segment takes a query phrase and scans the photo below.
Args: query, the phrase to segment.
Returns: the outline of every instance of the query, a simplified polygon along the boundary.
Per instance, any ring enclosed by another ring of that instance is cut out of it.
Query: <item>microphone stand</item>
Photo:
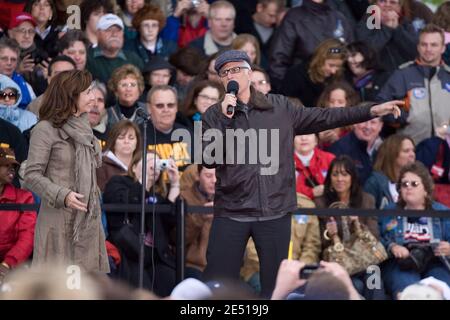
[[[139,288],[143,288],[144,265],[145,249],[145,207],[146,201],[147,167],[147,129],[149,117],[143,117],[143,133],[142,156],[142,179],[141,202],[141,213],[140,238],[139,267],[139,278],[138,285],[139,283]]]

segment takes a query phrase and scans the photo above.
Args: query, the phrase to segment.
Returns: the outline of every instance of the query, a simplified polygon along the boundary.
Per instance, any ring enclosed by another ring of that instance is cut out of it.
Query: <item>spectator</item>
[[[396,184],[398,180],[400,172],[403,167],[412,163],[415,161],[415,145],[412,139],[403,135],[392,135],[385,140],[381,145],[377,154],[376,160],[373,167],[375,169],[365,183],[364,190],[375,198],[375,206],[379,209],[383,209],[387,205],[398,202],[398,192]]]
[[[48,53],[51,58],[57,55],[58,32],[61,31],[57,28],[56,21],[57,16],[56,7],[54,0],[32,0],[27,2],[24,11],[30,14],[34,19],[36,23],[36,28],[35,28],[37,36],[35,39],[36,46],[42,50]]]
[[[23,76],[16,71],[18,67],[20,56],[20,49],[16,41],[3,37],[0,41],[0,74],[7,76],[13,80],[20,88],[22,92],[22,99],[18,108],[25,109],[32,100],[36,98],[34,91],[30,84],[25,80]]]
[[[126,64],[116,69],[108,83],[108,87],[111,92],[113,92],[116,98],[116,104],[107,109],[108,119],[108,126],[109,128],[122,119],[128,119],[139,124],[143,121],[137,114],[137,110],[141,109],[146,113],[146,108],[144,103],[138,101],[144,90],[144,80],[138,68],[130,64]]]
[[[220,83],[220,78],[214,68],[215,61],[218,55],[220,55],[221,51],[218,52],[208,57],[205,64],[203,65],[201,70],[197,77],[198,80],[208,80]]]
[[[326,86],[319,97],[317,104],[318,107],[348,107],[357,105],[360,101],[356,92],[346,81],[335,81]],[[332,144],[350,132],[351,128],[349,127],[343,127],[324,131],[319,133],[319,143],[321,148],[326,149]]]
[[[202,80],[194,84],[194,85],[188,93],[187,97],[185,100],[185,105],[183,109],[186,116],[191,119],[193,123],[196,121],[201,121],[201,115],[212,105],[218,102],[223,97],[224,93],[223,86],[215,82],[210,81],[206,80]]]
[[[281,89],[280,85],[286,74],[289,67],[300,64],[302,62],[306,62],[321,43],[325,40],[332,38],[342,40],[349,42],[353,40],[353,31],[346,19],[341,13],[331,9],[327,0],[304,0],[302,6],[290,9],[287,13],[281,25],[274,36],[269,57],[269,73],[272,79],[272,84],[274,85],[277,92]]]
[[[113,7],[110,0],[82,0],[80,5],[81,17],[81,28],[84,32],[90,44],[89,47],[96,48],[98,44],[97,25],[100,18],[104,15],[113,12]]]
[[[375,203],[374,198],[369,194],[364,192],[358,178],[357,170],[351,158],[345,156],[341,156],[336,158],[331,162],[325,182],[324,195],[315,199],[317,208],[327,208],[335,202],[339,202],[350,208],[357,209],[375,209]],[[326,218],[319,218],[322,238],[322,246],[323,250],[334,244],[331,240],[337,234],[345,246],[355,234],[355,223],[358,222],[363,229],[367,229],[378,239],[379,233],[377,217],[343,216],[339,218],[332,217]],[[366,285],[369,274],[364,271],[355,274],[351,274],[353,284],[360,294],[369,299],[374,299],[378,300],[384,298],[384,289],[370,289]]]
[[[446,49],[443,55],[443,59],[446,65],[450,65],[450,3],[447,1],[441,4],[438,8],[433,18],[432,23],[443,29],[445,37],[445,43]]]
[[[198,49],[191,47],[186,47],[176,51],[169,59],[170,64],[174,66],[176,70],[176,78],[175,87],[177,91],[179,102],[184,101],[191,84],[196,76],[201,72],[204,63],[204,59]]]
[[[359,94],[361,101],[375,101],[377,95],[389,77],[390,73],[383,70],[379,64],[377,54],[375,50],[362,42],[358,41],[347,45],[348,54],[346,63],[347,69],[347,80],[352,84],[354,88]]]
[[[347,155],[353,160],[356,166],[361,185],[363,185],[372,172],[372,165],[376,156],[377,150],[382,142],[380,135],[383,125],[381,118],[375,118],[362,123],[355,124],[352,131],[331,145],[327,150],[337,156],[342,155]]]
[[[133,39],[136,37],[136,33],[139,29],[133,25],[132,21],[137,12],[145,6],[145,5],[150,3],[152,1],[146,0],[129,1],[125,0],[117,0],[117,4],[119,7],[119,17],[123,20],[125,27],[124,34],[125,32],[125,39]]]
[[[371,18],[368,14],[360,20],[355,30],[357,40],[363,41],[367,45],[373,47],[382,59],[381,63],[383,68],[388,71],[393,71],[398,68],[401,64],[414,59],[416,54],[417,37],[417,33],[410,21],[405,14],[406,0],[394,0],[390,1],[380,0],[376,0],[375,3],[381,9],[381,28],[369,28],[370,24],[367,19]]]
[[[101,221],[101,211],[95,170],[100,164],[101,151],[99,142],[94,136],[88,121],[87,113],[94,99],[91,90],[92,77],[88,71],[73,70],[60,73],[51,81],[40,110],[40,121],[32,131],[26,170],[24,177],[26,187],[42,199],[37,222],[33,256],[33,267],[44,266],[48,263],[76,264],[88,272],[110,273],[105,244],[105,237]]]
[[[208,24],[210,29],[206,32],[204,36],[198,38],[190,42],[189,46],[199,49],[204,55],[208,56],[231,46],[232,41],[237,35],[233,32],[236,13],[234,6],[229,2],[225,0],[219,0],[214,2],[210,5],[208,17]]]
[[[32,126],[37,122],[37,117],[32,113],[26,110],[21,109],[18,107],[20,103],[22,94],[20,88],[13,80],[6,76],[0,74],[0,117],[18,127],[22,132],[28,129]]]
[[[324,88],[332,79],[340,77],[343,70],[342,67],[346,59],[346,52],[345,48],[339,40],[334,39],[330,39],[321,43],[315,50],[311,60],[294,66],[289,68],[283,81],[283,87],[281,91],[284,95],[297,98],[307,107],[313,107],[317,105],[317,101]]]
[[[99,141],[102,147],[102,148],[106,145],[106,141],[109,135],[109,131],[107,125],[108,120],[107,113],[105,108],[106,94],[107,94],[105,85],[94,80],[92,87],[92,91],[94,96],[94,101],[91,109],[88,114],[89,123],[93,130],[94,135]]]
[[[254,88],[258,91],[266,95],[271,91],[271,87],[270,80],[269,76],[265,70],[260,67],[256,65],[252,65],[252,71],[253,71],[250,77],[251,83]]]
[[[25,262],[31,255],[33,248],[34,229],[36,221],[36,213],[33,211],[2,211],[0,218],[0,233],[2,236],[0,242],[0,286],[6,274],[12,269]],[[0,204],[31,204],[34,202],[32,194],[30,192],[14,187],[12,183],[20,165],[16,159],[13,151],[8,148],[0,147]]]
[[[444,34],[442,29],[433,25],[429,25],[421,30],[417,48],[419,55],[417,60],[404,65],[391,76],[378,95],[378,100],[389,100],[393,98],[405,99],[408,103],[402,109],[402,113],[401,117],[395,120],[387,116],[385,122],[401,128],[398,132],[410,136],[417,144],[425,139],[436,135],[436,129],[443,123],[447,123],[450,118],[450,110],[447,103],[450,99],[450,92],[447,88],[447,83],[450,83],[450,71],[446,65],[442,62],[442,55],[445,50],[444,39]]]
[[[292,260],[299,260],[307,265],[318,264],[319,258],[321,251],[321,243],[318,217],[313,215],[293,215],[291,229],[292,255]],[[252,286],[258,294],[261,290],[259,262],[258,256],[253,239],[250,239],[247,245],[243,265],[241,269],[241,276],[248,284]],[[314,208],[315,204],[308,198],[301,194],[297,193],[297,206],[300,208]]]
[[[206,257],[206,252],[213,214],[202,214],[190,213],[186,215],[186,234],[185,238],[186,246],[186,278],[191,277],[202,280],[202,273],[207,264]],[[198,173],[198,180],[189,186],[184,186],[181,195],[189,206],[199,206],[212,207],[214,198],[216,178],[215,173],[215,169],[209,169],[200,165],[194,164],[190,166],[196,166]]]
[[[255,11],[250,17],[244,17],[238,21],[236,21],[236,31],[239,35],[244,33],[253,35],[261,48],[261,54],[263,63],[262,65],[266,67],[268,64],[269,48],[272,37],[276,29],[277,15],[281,7],[281,2],[278,0],[258,0],[256,6]]]
[[[149,212],[146,216],[145,233],[146,231],[145,247],[144,276],[143,280],[144,288],[151,290],[161,296],[168,296],[175,285],[175,257],[169,245],[169,233],[175,226],[175,220],[173,216],[166,214],[159,214],[153,215]],[[120,214],[115,212],[111,213],[107,212],[109,240],[119,248],[122,258],[119,268],[119,278],[127,282],[134,287],[138,286],[139,262],[138,258],[139,250],[131,250],[125,246],[120,237],[120,230],[123,225],[129,223],[137,234],[140,229],[140,215],[136,213],[126,213]],[[142,195],[141,191],[142,187],[142,164],[141,157],[137,156],[132,159],[126,176],[116,176],[111,179],[106,186],[104,194],[104,203],[123,204],[141,204]],[[170,190],[166,189],[162,182],[160,169],[154,166],[154,162],[158,163],[159,157],[153,152],[148,151],[147,161],[147,188],[145,196],[148,204],[169,204],[175,202],[180,192],[179,173],[175,164],[172,159],[167,170],[170,183]],[[139,248],[139,238],[136,236],[136,243],[130,244],[135,248]]]
[[[132,39],[128,39],[125,44],[125,49],[137,53],[146,66],[155,56],[160,56],[166,59],[177,50],[177,46],[175,42],[162,39],[159,35],[165,24],[165,17],[159,7],[152,5],[148,5],[137,11],[133,18],[132,23],[137,33],[136,37]]]
[[[318,137],[314,134],[310,134],[308,135],[299,135],[294,138],[294,149],[295,147],[294,157],[296,173],[296,191],[304,195],[312,200],[323,195],[324,183],[329,166],[331,162],[335,157],[333,154],[320,150],[317,146],[318,142]]]
[[[177,0],[175,8],[172,15],[167,18],[167,25],[161,32],[162,38],[176,42],[179,48],[182,48],[192,41],[203,36],[208,30],[208,25],[207,20],[210,4],[205,0],[199,0],[197,5],[195,6],[193,0]]]
[[[136,53],[124,50],[123,51],[124,35],[123,31],[124,27],[122,20],[117,16],[113,14],[105,14],[98,20],[97,27],[98,47],[88,50],[87,68],[92,74],[94,78],[106,84],[113,74],[116,69],[126,64],[132,64],[139,69],[143,69],[143,65],[142,61]]]
[[[394,298],[408,286],[426,277],[432,276],[450,286],[450,271],[448,267],[448,256],[450,256],[450,219],[434,217],[394,217],[382,217],[380,229],[383,243],[391,255],[383,269],[383,279],[387,288]],[[433,182],[426,168],[419,161],[406,166],[401,170],[398,181],[399,198],[397,203],[386,207],[386,209],[411,210],[448,210],[448,208],[432,200]]]
[[[183,171],[187,165],[191,163],[191,158],[192,152],[188,147],[188,143],[179,137],[178,140],[172,138],[172,133],[178,129],[183,129],[190,133],[190,131],[187,127],[175,121],[178,107],[176,90],[172,87],[168,86],[154,86],[149,92],[147,98],[147,110],[152,120],[148,125],[147,132],[142,134],[147,134],[148,150],[156,150],[157,154],[161,155],[161,159],[174,159],[180,171]],[[167,178],[163,177],[166,182]]]
[[[163,58],[159,56],[154,56],[144,67],[143,71],[143,75],[145,83],[145,88],[143,96],[146,97],[151,87],[158,85],[168,85],[173,82],[172,76],[175,71],[174,67],[167,61]]]
[[[22,12],[13,17],[12,17],[8,31],[9,38],[14,40],[18,43],[20,50],[20,62],[17,68],[17,72],[22,75],[25,79],[32,87],[34,92],[38,95],[42,94],[45,90],[46,86],[45,77],[46,77],[45,72],[48,65],[48,54],[44,51],[36,46],[35,39],[36,30],[35,32],[36,23],[34,19],[30,14]]]
[[[76,70],[84,70],[86,66],[87,60],[87,51],[89,44],[87,39],[82,31],[78,30],[69,30],[58,41],[58,46],[59,54],[68,56],[73,59],[76,64]]]
[[[76,63],[70,57],[66,56],[58,56],[53,58],[48,67],[48,74],[47,79],[48,85],[54,77],[58,74],[64,71],[74,70],[76,67]],[[42,105],[42,102],[44,98],[44,93],[31,102],[27,107],[27,110],[31,112],[38,117],[39,115],[39,111]]]
[[[261,65],[261,53],[259,44],[257,40],[252,34],[240,34],[236,36],[233,40],[231,44],[231,49],[240,50],[246,52],[250,59],[251,64]]]
[[[97,170],[97,182],[101,191],[104,192],[106,185],[111,178],[116,175],[125,175],[133,159],[139,157],[141,152],[141,134],[139,128],[136,124],[128,120],[121,120],[112,127],[107,141],[106,142],[105,151],[102,160],[102,165]]]
[[[28,149],[28,145],[26,141],[18,128],[9,122],[4,120],[0,118],[0,145],[5,148],[10,148],[14,151],[16,159],[19,163],[23,162],[27,157]]]

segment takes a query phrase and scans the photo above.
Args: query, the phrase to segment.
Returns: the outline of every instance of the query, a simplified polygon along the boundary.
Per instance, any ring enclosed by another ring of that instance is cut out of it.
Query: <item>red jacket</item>
[[[207,24],[207,20],[203,17],[201,17],[197,27],[193,27],[190,23],[188,18],[186,17],[184,25],[181,25],[178,36],[178,45],[181,49],[187,45],[192,41],[196,39],[205,35],[205,34],[208,30]]]
[[[36,213],[33,211],[26,211],[22,213],[18,211],[0,211],[0,262],[5,261],[9,266],[13,267],[23,262],[29,257],[33,250],[34,234],[36,219]],[[0,196],[0,204],[8,203],[33,204],[34,200],[31,192],[19,189],[10,184],[6,184],[4,188],[3,192]]]
[[[294,154],[295,165],[297,177],[296,182],[296,191],[305,195],[312,199],[314,198],[313,193],[313,188],[308,186],[306,182],[306,177],[313,176],[318,185],[324,184],[325,178],[330,164],[335,157],[335,155],[331,153],[323,151],[316,147],[314,150],[313,156],[310,161],[309,170],[306,168],[296,154]]]

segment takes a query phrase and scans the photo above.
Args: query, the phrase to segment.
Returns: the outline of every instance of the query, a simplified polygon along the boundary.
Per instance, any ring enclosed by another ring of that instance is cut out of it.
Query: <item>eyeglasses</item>
[[[213,97],[211,97],[207,95],[202,94],[198,94],[198,97],[211,102],[215,102],[214,103],[218,101],[218,99]]]
[[[155,106],[157,109],[162,109],[166,106],[168,107],[166,108],[172,109],[177,107],[178,106],[174,103],[159,103],[155,104]]]
[[[134,88],[137,87],[138,84],[136,82],[133,82],[129,83],[119,83],[119,87],[121,87],[123,89],[130,87]]]
[[[20,28],[22,29],[16,29],[15,31],[23,35],[29,34],[28,35],[32,36],[36,33],[35,29],[26,29]]]
[[[391,5],[398,5],[401,3],[397,0],[378,0],[379,4],[380,3]]]
[[[258,85],[264,85],[270,83],[266,80],[258,80],[260,81],[252,82],[251,83],[253,86]]]
[[[235,74],[239,73],[241,70],[242,69],[249,69],[249,67],[243,66],[236,66],[231,68],[219,71],[218,74],[222,78],[227,76],[229,74],[227,73]]]
[[[9,98],[10,99],[16,99],[18,94],[14,92],[0,92],[0,98],[3,99]]]
[[[0,56],[0,61],[4,62],[5,63],[9,63],[7,62],[14,63],[15,63],[19,60],[15,57],[2,56],[1,58]]]
[[[402,181],[400,184],[401,188],[409,188],[407,187],[412,186],[413,188],[417,188],[420,184],[420,182],[418,181]]]

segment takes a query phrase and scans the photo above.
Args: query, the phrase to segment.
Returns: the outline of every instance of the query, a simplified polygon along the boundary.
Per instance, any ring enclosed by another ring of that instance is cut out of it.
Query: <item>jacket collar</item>
[[[3,193],[1,194],[0,195],[0,203],[7,202],[16,202],[14,201],[18,198],[17,197],[14,186],[10,184],[6,184],[4,187]]]

